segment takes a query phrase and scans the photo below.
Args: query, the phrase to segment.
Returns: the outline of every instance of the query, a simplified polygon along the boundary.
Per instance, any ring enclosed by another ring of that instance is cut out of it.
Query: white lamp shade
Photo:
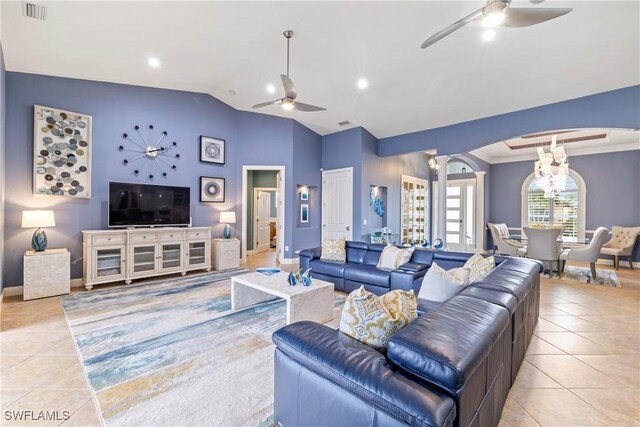
[[[22,228],[33,228],[50,227],[54,227],[55,223],[54,212],[51,210],[28,210],[22,212]]]
[[[233,224],[237,223],[236,222],[236,216],[235,212],[221,212],[220,215],[220,223]]]

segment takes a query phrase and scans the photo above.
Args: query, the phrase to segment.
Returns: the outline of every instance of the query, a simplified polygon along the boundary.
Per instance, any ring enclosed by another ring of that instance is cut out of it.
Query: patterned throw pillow
[[[336,240],[331,240],[328,239],[322,242],[321,260],[328,261],[346,262],[346,245],[345,238],[341,238]]]
[[[377,268],[382,269],[390,269],[395,270],[400,266],[408,262],[411,258],[415,249],[414,247],[406,248],[399,248],[389,243],[383,250],[378,263]]]
[[[470,284],[485,277],[495,266],[495,260],[493,256],[486,258],[477,253],[470,257],[467,261],[463,267],[470,270]]]
[[[340,331],[365,344],[377,349],[385,349],[389,339],[401,329],[417,317],[417,301],[413,291],[394,290],[380,297],[367,291],[362,287],[350,293],[345,302],[340,323]]]

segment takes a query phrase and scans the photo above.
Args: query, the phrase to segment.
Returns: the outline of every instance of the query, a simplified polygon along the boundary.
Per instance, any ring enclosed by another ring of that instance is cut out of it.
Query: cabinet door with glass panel
[[[183,270],[184,261],[183,254],[183,242],[159,243],[159,271],[163,272],[175,270],[179,271]]]
[[[186,269],[201,268],[205,266],[209,263],[210,259],[210,241],[200,240],[187,241],[188,248],[186,252]]]
[[[103,247],[94,247],[90,249],[91,269],[92,275],[91,282],[102,282],[124,280],[126,274],[125,267],[125,246],[105,246]]]
[[[428,210],[428,180],[402,175],[402,182],[401,207],[401,240],[402,244],[422,244],[427,238]]]
[[[144,276],[157,270],[157,265],[159,257],[158,255],[158,245],[154,243],[152,244],[141,244],[133,244],[129,246],[128,262],[129,268],[129,277]]]

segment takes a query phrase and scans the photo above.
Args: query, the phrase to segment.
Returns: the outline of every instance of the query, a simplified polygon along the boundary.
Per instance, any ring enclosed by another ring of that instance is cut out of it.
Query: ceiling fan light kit
[[[423,42],[421,46],[422,50],[430,46],[466,25],[475,21],[480,20],[483,27],[488,28],[504,27],[519,28],[533,26],[559,17],[569,13],[574,9],[570,8],[511,8],[511,0],[488,0],[485,5],[430,37]],[[482,37],[486,40],[492,39],[495,34],[487,37],[486,32]],[[529,0],[535,4],[542,2],[538,0]]]
[[[290,62],[290,40],[295,33],[291,30],[287,30],[283,32],[283,34],[287,41],[286,74],[281,74],[281,79],[284,87],[285,95],[283,98],[253,105],[254,109],[260,108],[272,105],[276,105],[280,104],[283,110],[289,111],[294,110],[308,112],[324,111],[327,109],[309,104],[306,104],[296,101],[297,95],[297,90],[293,82],[289,76]]]

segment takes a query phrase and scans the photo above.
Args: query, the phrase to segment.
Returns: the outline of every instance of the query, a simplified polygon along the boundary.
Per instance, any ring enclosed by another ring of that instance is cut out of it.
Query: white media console
[[[87,290],[98,284],[123,281],[128,285],[135,279],[167,274],[180,273],[184,276],[187,271],[200,269],[211,270],[211,227],[170,228],[147,228],[120,230],[83,230],[83,272],[84,284]]]

